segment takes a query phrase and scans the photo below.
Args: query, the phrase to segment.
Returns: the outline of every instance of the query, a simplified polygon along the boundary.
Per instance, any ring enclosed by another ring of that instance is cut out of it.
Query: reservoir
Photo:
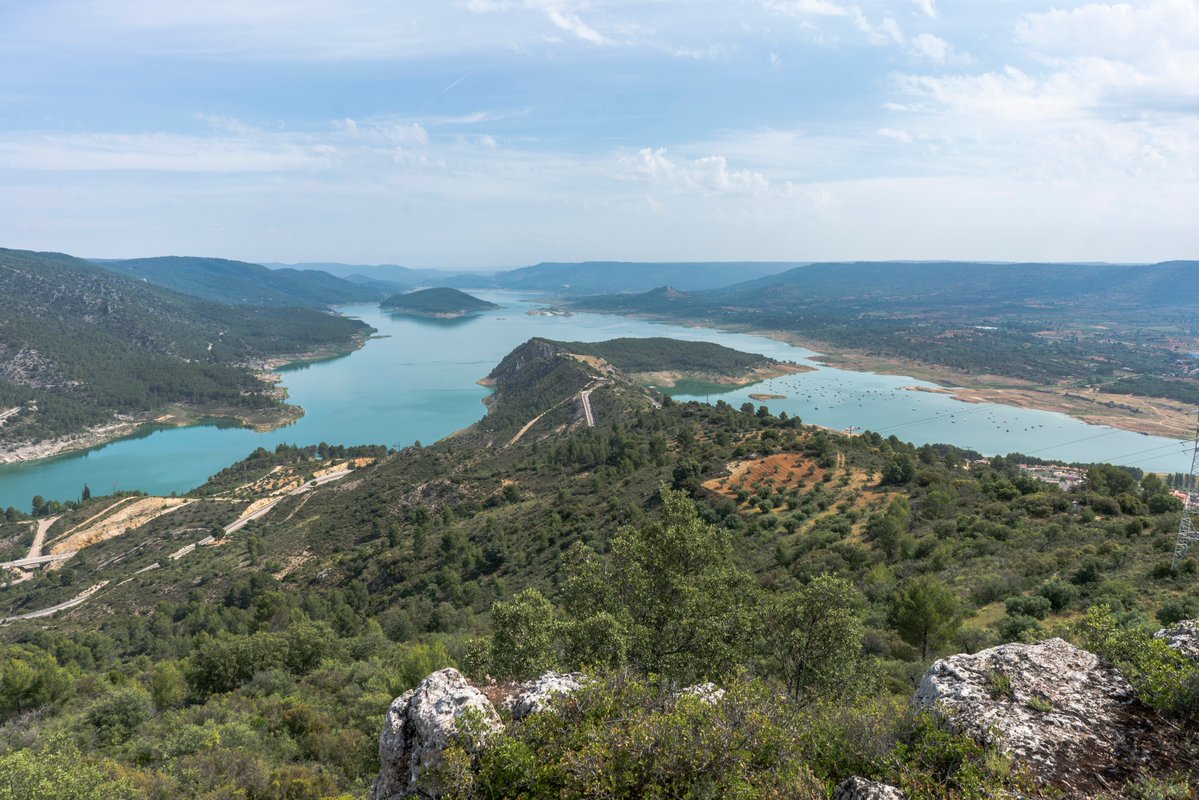
[[[759,336],[592,314],[565,317],[531,316],[524,312],[545,305],[525,296],[498,292],[474,292],[503,307],[474,317],[446,322],[391,315],[372,305],[345,306],[339,311],[370,323],[379,333],[359,351],[341,357],[281,370],[290,401],[306,409],[304,417],[288,427],[265,433],[218,424],[156,430],[90,450],[45,460],[0,466],[0,506],[28,510],[33,495],[60,500],[77,499],[85,482],[95,495],[134,488],[153,494],[184,493],[260,446],[271,450],[278,444],[382,444],[401,448],[417,441],[429,444],[482,418],[487,390],[476,383],[516,346],[534,336],[571,341],[596,341],[613,338],[662,336],[705,341],[816,367],[815,371],[785,376],[720,395],[676,395],[677,400],[724,400],[738,407],[755,393],[786,395],[786,399],[768,401],[771,411],[802,417],[802,421],[839,429],[855,426],[916,443],[950,443],[989,455],[1018,452],[1047,459],[1120,463],[1158,472],[1185,472],[1190,466],[1189,443],[1086,424],[1061,414],[990,404],[967,404],[941,394],[915,391],[904,387],[935,385],[909,378],[839,370],[808,361],[814,352]]]

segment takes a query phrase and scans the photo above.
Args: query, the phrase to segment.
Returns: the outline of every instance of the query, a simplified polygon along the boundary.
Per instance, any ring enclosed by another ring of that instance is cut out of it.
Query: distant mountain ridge
[[[124,260],[106,260],[93,262],[106,269],[141,279],[165,288],[218,302],[236,305],[324,308],[331,305],[380,299],[395,288],[358,284],[320,270],[288,268],[273,270],[258,264],[217,258],[167,256]]]
[[[802,262],[632,262],[596,261],[572,263],[548,262],[496,273],[489,276],[463,275],[444,281],[444,285],[460,288],[488,288],[545,292],[568,295],[589,295],[646,291],[658,286],[669,285],[685,291],[713,289],[782,272],[795,267]]]
[[[828,262],[803,265],[781,273],[723,287],[710,295],[711,300],[770,299],[770,287],[793,286],[812,299],[882,299],[925,303],[936,300],[960,303],[1116,301],[1126,305],[1172,304],[1189,296],[1199,305],[1199,261],[1174,261],[1143,265],[1056,263],[904,262]]]
[[[743,305],[764,309],[783,307],[805,300],[846,304],[865,303],[890,306],[916,305],[997,306],[1012,304],[1085,303],[1151,307],[1199,305],[1199,261],[1176,261],[1147,265],[1052,263],[909,262],[828,262],[804,264],[785,271],[706,290],[684,289],[676,284],[663,284],[637,295],[613,294],[577,300],[578,305],[593,309],[646,311]]]
[[[305,262],[290,264],[278,262],[258,262],[263,266],[273,270],[317,270],[349,280],[379,281],[408,288],[435,283],[443,283],[448,277],[459,275],[458,271],[450,270],[411,268],[393,264],[384,264],[370,265],[335,262]]]

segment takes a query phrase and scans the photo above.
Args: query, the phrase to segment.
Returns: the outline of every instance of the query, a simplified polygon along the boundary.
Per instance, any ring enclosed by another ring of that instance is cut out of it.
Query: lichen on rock
[[[971,655],[963,654],[940,659],[926,673],[914,697],[917,704],[943,715],[952,729],[1011,754],[1017,765],[1027,767],[1035,777],[1076,797],[1088,796],[1120,783],[1145,763],[1152,724],[1148,710],[1136,700],[1132,687],[1119,671],[1099,657],[1057,638],[1034,644],[1006,644]]]
[[[854,776],[837,785],[834,792],[834,800],[904,800],[904,796],[901,790],[890,785]]]
[[[485,695],[469,684],[456,669],[446,668],[431,674],[416,687],[396,698],[389,708],[380,741],[380,773],[372,785],[370,800],[393,800],[413,796],[433,798],[441,794],[436,773],[443,760],[445,751],[454,740],[464,715],[471,714],[481,722],[483,736],[502,730],[502,723],[495,709]]]

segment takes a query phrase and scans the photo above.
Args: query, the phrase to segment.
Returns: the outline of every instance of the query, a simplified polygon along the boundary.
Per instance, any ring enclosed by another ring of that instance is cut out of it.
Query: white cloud
[[[506,12],[516,10],[536,11],[541,13],[556,27],[571,34],[580,39],[598,45],[611,43],[609,39],[589,24],[583,21],[567,0],[468,0],[466,7],[476,13]]]
[[[938,15],[935,7],[935,0],[912,0],[919,10],[929,17],[935,18]]]
[[[1193,51],[1199,47],[1199,5],[1193,0],[1143,0],[1137,3],[1100,4],[1092,3],[1070,10],[1055,9],[1047,12],[1025,14],[1017,24],[1017,34],[1024,43],[1054,56],[1071,55],[1099,56],[1137,61],[1154,59],[1166,51]]]
[[[850,8],[831,0],[764,0],[765,6],[775,12],[796,15],[835,16],[851,16]]]
[[[697,193],[703,195],[753,195],[763,193],[770,189],[770,181],[760,172],[748,169],[730,169],[726,157],[717,155],[707,156],[684,162],[676,162],[668,157],[666,148],[643,148],[633,157],[625,157],[626,172],[645,180],[686,193]]]
[[[263,139],[225,136],[207,137],[176,135],[164,133],[98,134],[11,135],[0,138],[0,169],[66,172],[79,171],[143,171],[189,173],[265,173],[328,169],[335,164],[339,150],[327,144],[272,137]]]
[[[908,50],[911,55],[919,59],[942,65],[968,65],[974,61],[969,54],[957,51],[950,43],[931,33],[922,33],[911,38],[908,42]]]
[[[881,137],[892,139],[904,144],[910,144],[914,142],[914,137],[906,131],[889,128],[881,128],[876,131]]]

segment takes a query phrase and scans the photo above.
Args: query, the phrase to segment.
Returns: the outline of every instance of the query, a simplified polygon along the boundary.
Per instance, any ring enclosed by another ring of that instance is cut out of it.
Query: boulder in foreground
[[[475,688],[455,669],[447,668],[431,674],[416,687],[395,699],[389,708],[380,741],[380,772],[371,789],[371,800],[397,800],[415,795],[421,797],[438,797],[440,793],[435,774],[464,714],[473,711],[484,723],[487,733],[502,730],[501,720],[487,697]]]
[[[1027,767],[1036,778],[1076,797],[1089,797],[1123,783],[1160,750],[1154,736],[1151,714],[1134,696],[1133,689],[1121,673],[1098,656],[1057,638],[1034,644],[1007,644],[972,654],[960,654],[936,661],[925,675],[915,697],[917,704],[943,715],[953,729],[1010,754],[1018,767]]]

